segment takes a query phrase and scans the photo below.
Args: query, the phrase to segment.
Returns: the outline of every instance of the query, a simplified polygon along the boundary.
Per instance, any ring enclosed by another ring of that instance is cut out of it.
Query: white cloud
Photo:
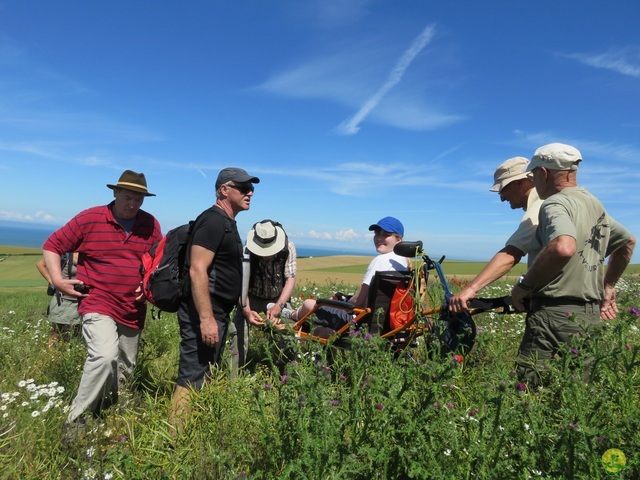
[[[376,108],[381,101],[402,79],[405,73],[415,58],[424,48],[428,44],[435,33],[435,27],[429,24],[416,38],[410,47],[400,58],[382,86],[378,90],[374,95],[369,98],[355,115],[340,126],[337,130],[346,135],[351,135],[356,134],[359,130],[359,124],[368,116],[370,112]]]
[[[326,232],[318,232],[314,230],[312,230],[308,232],[308,236],[312,238],[320,239],[324,239],[328,240],[332,239],[332,235],[330,233]]]
[[[566,54],[564,56],[578,61],[588,66],[614,71],[624,75],[640,78],[640,47],[629,47],[616,50],[611,50],[607,52],[599,54],[586,54],[582,53]]]
[[[367,7],[371,0],[306,0],[303,2],[285,2],[273,4],[283,6],[288,14],[297,17],[301,17],[305,24],[309,23],[321,28],[333,28],[350,25],[362,19],[368,12]]]
[[[39,223],[43,222],[47,223],[56,222],[55,217],[42,211],[39,211],[34,214],[26,214],[22,212],[18,212],[5,210],[0,210],[0,219],[5,220],[21,222],[32,222]]]
[[[107,166],[112,164],[109,160],[93,155],[92,156],[84,157],[79,159],[79,163],[83,165],[90,166]]]
[[[55,217],[43,211],[39,211],[34,214],[34,219],[39,220],[46,222],[51,222],[56,221]]]
[[[436,79],[440,72],[434,67],[428,72],[424,72],[424,61],[420,65],[422,71],[418,70],[421,81],[402,82],[402,88],[397,88],[410,66],[434,35],[435,26],[427,26],[399,59],[390,73],[385,70],[393,62],[396,49],[392,44],[380,39],[361,41],[337,42],[332,46],[324,46],[333,53],[311,59],[274,74],[260,85],[256,86],[253,90],[289,98],[304,99],[326,99],[356,110],[356,114],[334,130],[339,134],[352,134],[356,132],[361,122],[366,118],[376,123],[402,129],[422,131],[447,126],[465,119],[465,116],[443,112],[433,104],[424,90],[429,78]],[[379,80],[386,77],[383,83],[380,87]]]
[[[341,231],[335,233],[335,239],[338,240],[350,240],[359,239],[361,236],[352,229],[350,229]]]
[[[526,144],[530,150],[531,156],[538,147],[546,144],[556,142],[568,144],[574,146],[579,149],[583,156],[585,161],[589,161],[589,157],[598,157],[603,159],[637,163],[640,158],[640,149],[634,145],[626,144],[617,144],[613,142],[602,142],[577,138],[566,137],[550,132],[540,132],[532,133],[518,130],[514,132],[518,137],[518,144]]]

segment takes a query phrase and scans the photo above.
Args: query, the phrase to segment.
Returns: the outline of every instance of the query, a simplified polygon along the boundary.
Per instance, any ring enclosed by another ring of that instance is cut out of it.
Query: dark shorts
[[[352,320],[354,317],[353,313],[350,311],[338,308],[326,306],[321,306],[314,313],[317,318],[317,324],[337,330],[341,328]]]
[[[214,348],[203,344],[201,337],[199,316],[192,300],[183,304],[178,311],[178,319],[181,336],[179,365],[177,383],[181,387],[199,389],[203,386],[205,378],[209,377],[212,365],[219,365],[224,351],[230,313],[214,305],[213,310],[218,329],[220,339]]]

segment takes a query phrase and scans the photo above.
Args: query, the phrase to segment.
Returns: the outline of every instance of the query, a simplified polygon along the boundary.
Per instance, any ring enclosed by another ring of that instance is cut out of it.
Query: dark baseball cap
[[[259,183],[260,181],[258,177],[251,176],[243,169],[235,167],[227,167],[220,171],[215,184],[216,191],[222,185],[230,181],[241,183],[251,182],[252,183]]]

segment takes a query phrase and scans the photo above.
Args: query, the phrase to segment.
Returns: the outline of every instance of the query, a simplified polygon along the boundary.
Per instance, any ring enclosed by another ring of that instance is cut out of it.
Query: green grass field
[[[127,391],[128,399],[105,411],[101,419],[90,419],[90,430],[68,446],[61,443],[63,421],[82,374],[85,351],[81,338],[49,347],[45,284],[34,265],[41,257],[41,250],[0,247],[0,428],[0,478],[209,479],[308,479],[464,478],[469,479],[520,478],[640,478],[640,348],[638,328],[640,285],[637,276],[627,274],[619,284],[619,319],[605,324],[589,343],[580,340],[543,366],[547,387],[531,391],[518,381],[513,364],[524,327],[524,314],[484,313],[474,317],[478,332],[474,348],[462,358],[439,350],[437,337],[427,332],[398,356],[380,338],[353,333],[350,350],[326,348],[270,328],[252,328],[247,368],[235,378],[227,368],[232,354],[228,348],[223,363],[203,390],[192,394],[192,410],[183,433],[173,438],[167,415],[178,366],[180,334],[175,314],[147,315],[134,382]],[[337,289],[333,281],[344,282],[345,291],[353,291],[372,257],[338,256],[298,260],[299,280],[291,300],[295,308],[307,297],[326,298]],[[455,293],[485,265],[481,262],[446,261],[442,264]],[[499,281],[482,291],[486,297],[507,295],[513,283],[511,278]],[[619,451],[627,455],[626,464],[604,465],[602,460]],[[596,358],[590,379],[584,382],[583,360]],[[427,297],[441,300],[442,290],[431,284]],[[512,274],[523,272],[525,265],[517,265]],[[626,270],[638,274],[638,264]],[[425,328],[435,319],[423,318]]]
[[[0,290],[0,479],[213,479],[234,480],[287,479],[330,479],[379,480],[391,478],[476,479],[640,479],[640,337],[637,329],[640,285],[636,277],[620,282],[618,320],[606,323],[589,344],[580,340],[544,365],[545,389],[530,390],[518,381],[513,364],[524,327],[524,315],[482,314],[474,317],[478,330],[475,347],[462,358],[439,350],[434,336],[417,338],[414,346],[397,356],[378,338],[353,332],[350,349],[338,350],[299,340],[295,335],[266,328],[252,328],[247,368],[237,377],[230,376],[226,360],[203,390],[194,393],[183,433],[173,437],[166,415],[177,375],[180,335],[175,314],[149,315],[142,338],[134,382],[122,400],[98,419],[89,418],[89,429],[75,441],[65,445],[61,441],[66,410],[77,389],[86,353],[81,339],[48,347],[47,297],[36,289]],[[305,296],[328,297],[334,288],[324,283],[296,289],[291,303],[298,307]],[[512,284],[500,281],[490,287],[491,297],[507,294]],[[583,360],[595,358],[589,381],[584,381]],[[610,463],[613,452],[626,454],[626,463]],[[452,282],[455,292],[462,282]]]
[[[33,249],[29,248],[0,246],[0,288],[40,287],[44,287],[48,284],[41,276],[36,268],[36,264],[42,256],[42,251],[39,249]]]

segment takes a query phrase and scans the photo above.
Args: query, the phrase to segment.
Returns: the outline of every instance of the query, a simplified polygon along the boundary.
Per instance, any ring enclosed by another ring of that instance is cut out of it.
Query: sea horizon
[[[2,222],[0,225],[0,245],[33,248],[41,248],[44,242],[52,232],[59,228],[55,226],[50,227],[44,226],[29,226],[16,222]],[[371,256],[375,255],[375,252],[364,252],[356,249],[324,248],[313,246],[305,246],[296,244],[297,257],[313,257],[342,255]]]

